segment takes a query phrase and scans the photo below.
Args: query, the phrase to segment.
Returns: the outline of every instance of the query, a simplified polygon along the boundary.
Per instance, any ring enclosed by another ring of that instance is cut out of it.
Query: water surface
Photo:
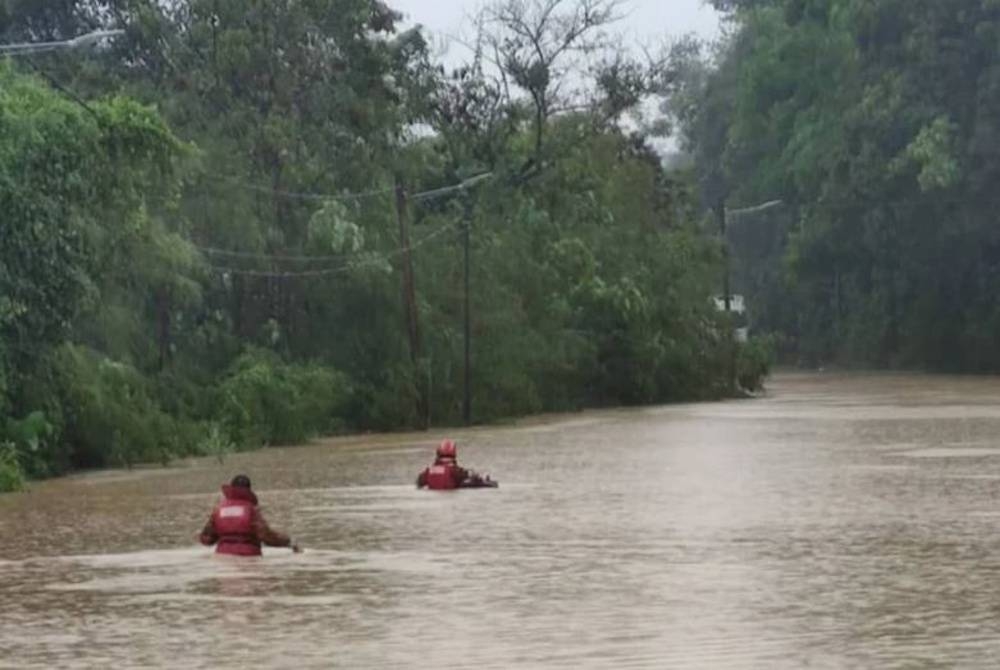
[[[165,469],[90,474],[36,485],[28,494],[0,498],[0,668],[231,667],[240,661],[264,668],[881,668],[996,667],[1000,643],[1000,380],[917,376],[781,375],[772,382],[768,397],[759,400],[594,413],[456,433],[463,461],[501,479],[500,490],[433,493],[416,491],[411,484],[440,434],[354,438],[235,456],[222,466],[208,460]],[[193,542],[223,482],[239,470],[251,474],[271,524],[290,531],[308,550],[300,556],[274,549],[261,560],[219,560]]]

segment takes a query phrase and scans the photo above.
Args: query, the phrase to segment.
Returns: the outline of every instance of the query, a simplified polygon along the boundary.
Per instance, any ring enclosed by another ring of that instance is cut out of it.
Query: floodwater
[[[0,497],[0,668],[258,667],[263,668],[911,668],[995,668],[1000,646],[1000,380],[913,376],[792,375],[774,378],[767,397],[758,400],[591,413],[457,433],[462,461],[500,479],[501,489],[437,493],[416,491],[412,483],[440,434],[355,438],[236,456],[221,466],[213,461],[180,464],[177,468],[91,474],[35,485],[29,494]],[[193,542],[224,481],[240,470],[252,476],[271,525],[288,530],[307,548],[301,556],[273,549],[263,559],[221,560]]]

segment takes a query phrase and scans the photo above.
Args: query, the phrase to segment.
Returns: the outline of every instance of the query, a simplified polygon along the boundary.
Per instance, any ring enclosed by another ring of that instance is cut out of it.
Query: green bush
[[[238,358],[219,387],[219,420],[237,445],[244,447],[298,442],[335,429],[341,420],[348,395],[348,384],[345,376],[329,368],[284,364],[276,354],[252,348]]]
[[[174,457],[196,453],[199,426],[193,421],[172,417],[160,408],[150,380],[133,367],[107,358],[82,347],[68,346],[60,350],[57,362],[59,393],[63,408],[64,424],[62,439],[72,446],[72,465],[76,467],[130,466],[143,462],[158,462],[166,464]]]
[[[352,401],[348,412],[350,416],[354,417],[358,427],[365,429],[380,430],[390,430],[405,426],[411,427],[421,425],[422,417],[417,416],[419,392],[413,368],[406,364],[396,364],[385,368],[378,377],[377,382],[360,383],[352,397]]]
[[[59,433],[56,426],[51,423],[43,412],[36,411],[21,419],[8,419],[3,426],[2,439],[4,444],[9,445],[18,459],[17,465],[22,473],[35,477],[48,475],[55,456],[59,450]]]
[[[229,435],[219,424],[213,423],[207,426],[203,432],[201,440],[197,444],[196,450],[199,455],[215,457],[219,464],[224,463],[226,456],[235,452],[236,447]]]
[[[768,337],[755,337],[740,345],[737,356],[737,380],[740,388],[749,392],[756,392],[762,390],[764,381],[770,372],[771,365],[774,359],[774,341]]]
[[[36,411],[22,419],[0,422],[0,441],[8,445],[9,458],[1,464],[3,481],[12,486],[26,474],[35,477],[53,476],[72,468],[123,466],[152,462],[167,464],[174,458],[191,455],[207,455],[222,460],[239,446],[297,442],[341,427],[348,386],[344,376],[327,368],[285,364],[274,354],[252,349],[237,359],[218,387],[201,387],[177,375],[152,376],[81,346],[65,345],[52,355],[44,386],[31,395],[46,398],[46,412]]]
[[[12,442],[0,442],[0,493],[9,492],[13,492],[23,490],[25,482],[25,477],[19,462],[17,449]]]

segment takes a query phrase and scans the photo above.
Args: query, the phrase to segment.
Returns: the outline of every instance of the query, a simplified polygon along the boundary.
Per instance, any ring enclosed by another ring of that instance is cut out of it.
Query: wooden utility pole
[[[409,352],[414,373],[414,379],[418,379],[421,350],[421,343],[412,254],[409,233],[409,215],[407,194],[401,176],[397,175],[395,181],[396,206],[399,231],[399,242],[402,300],[404,311],[404,318],[408,340]],[[427,396],[418,391],[415,411],[420,421],[426,421],[424,428],[429,427],[429,391]]]
[[[414,275],[410,241],[409,236],[409,221],[407,203],[407,195],[401,177],[397,176],[395,189],[399,236],[400,261],[404,317],[408,338],[411,361],[416,364],[419,358],[421,346],[420,339]]]

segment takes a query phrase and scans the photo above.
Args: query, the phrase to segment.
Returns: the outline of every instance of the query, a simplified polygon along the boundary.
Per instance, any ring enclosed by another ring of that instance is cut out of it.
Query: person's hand
[[[302,553],[302,548],[297,544],[292,544],[291,547],[292,552],[296,554]]]

